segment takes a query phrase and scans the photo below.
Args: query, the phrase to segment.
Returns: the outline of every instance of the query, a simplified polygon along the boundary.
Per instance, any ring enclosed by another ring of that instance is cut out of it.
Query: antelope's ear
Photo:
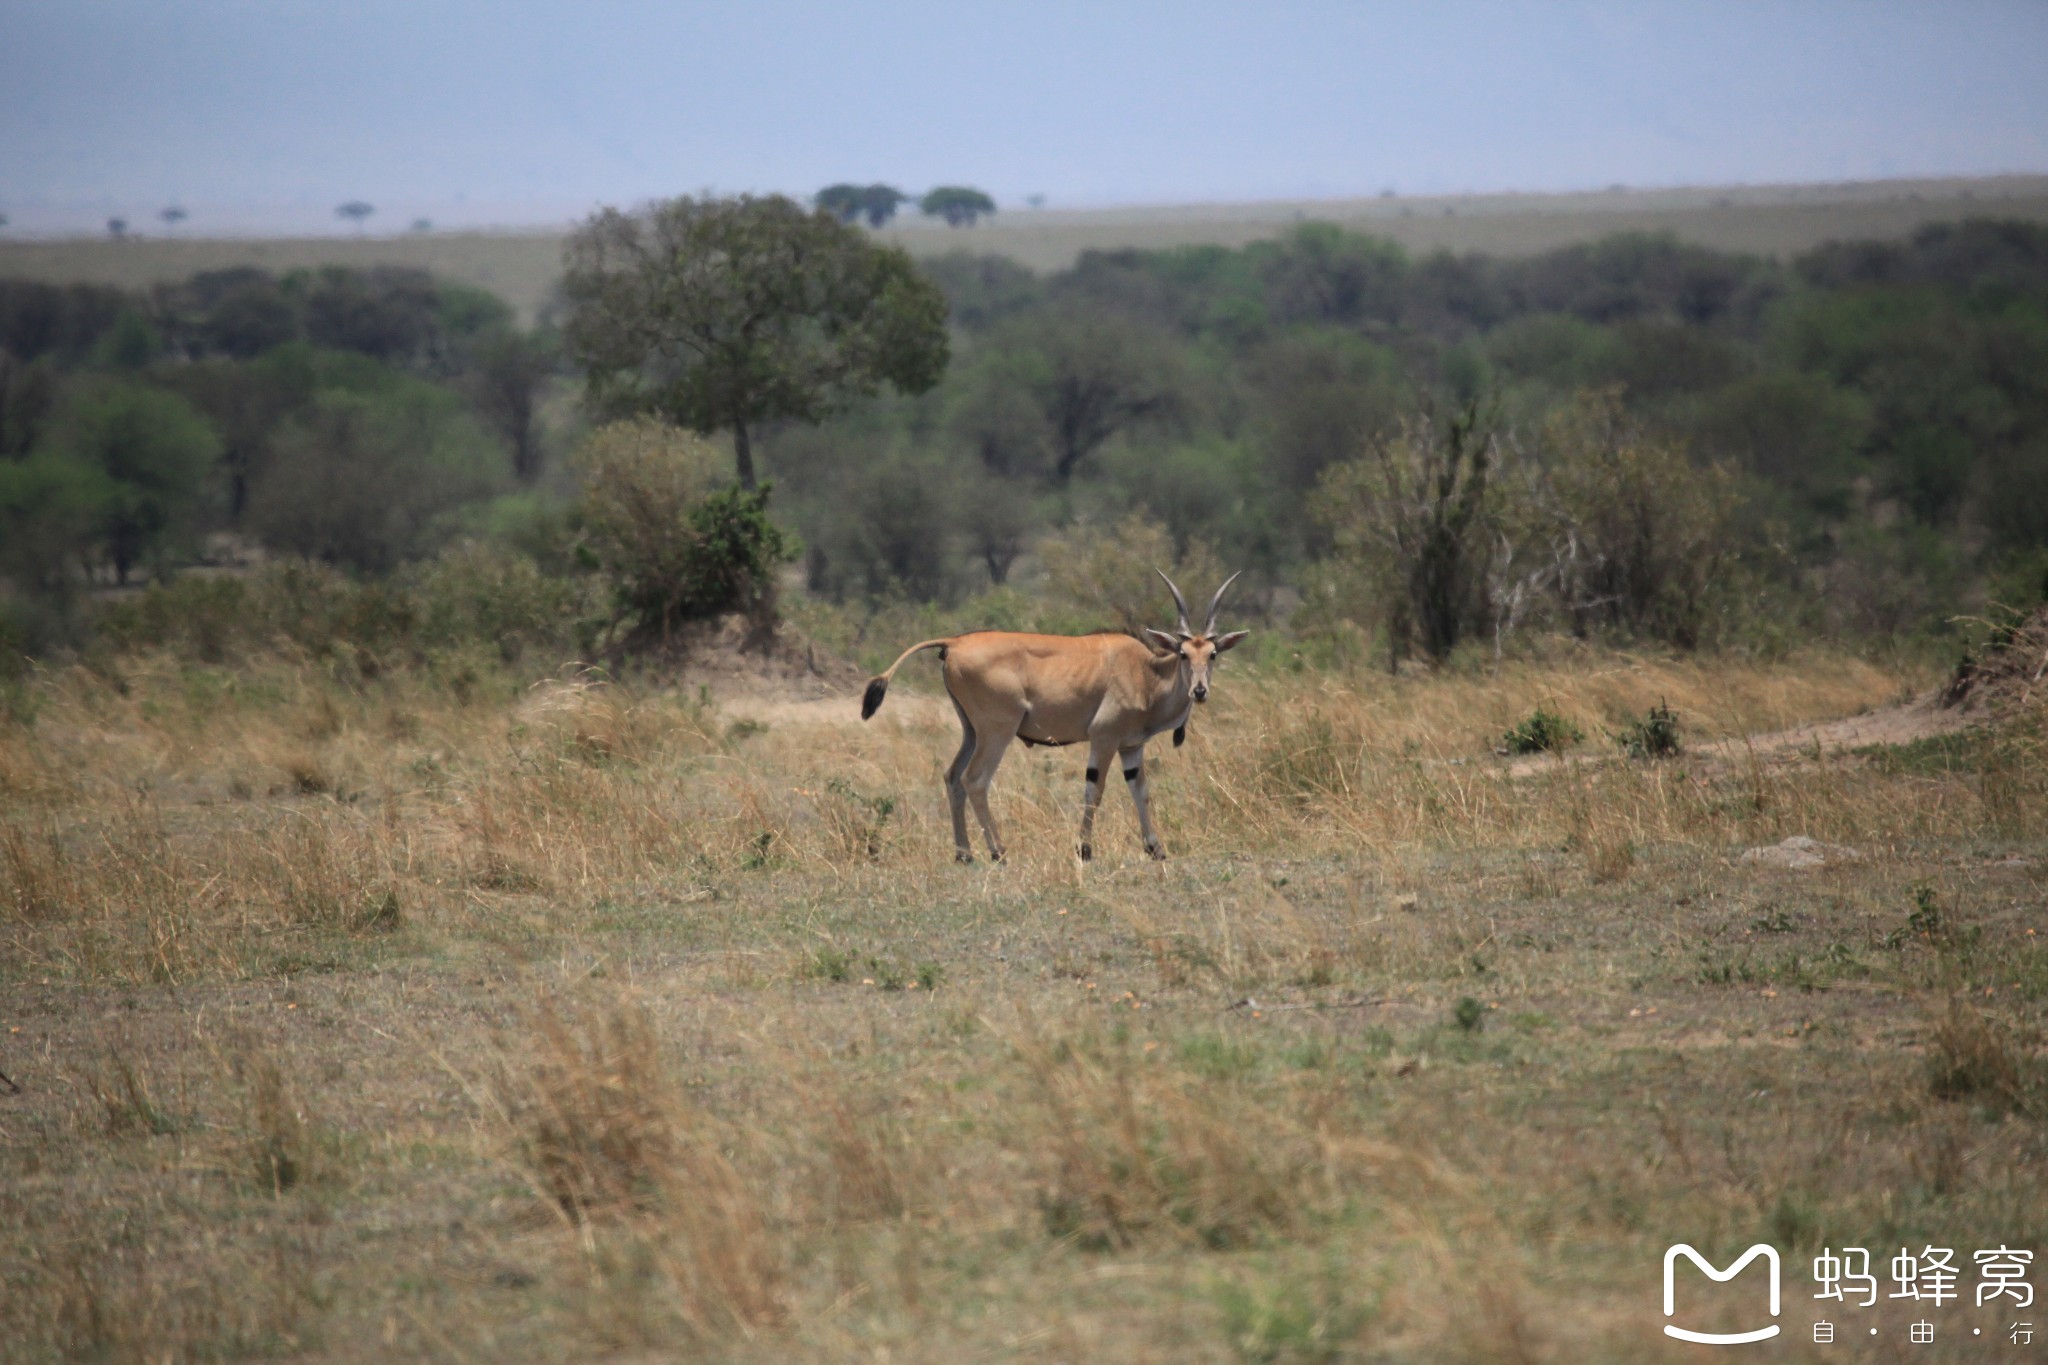
[[[1151,628],[1144,628],[1143,635],[1147,642],[1169,652],[1177,652],[1179,647],[1179,640],[1176,636]]]
[[[1225,633],[1214,640],[1215,652],[1219,654],[1232,648],[1248,636],[1249,632],[1244,630]]]

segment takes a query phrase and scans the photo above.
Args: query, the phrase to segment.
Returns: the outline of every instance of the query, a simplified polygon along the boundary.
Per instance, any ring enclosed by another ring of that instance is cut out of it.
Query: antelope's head
[[[1233,647],[1248,635],[1248,631],[1235,631],[1219,636],[1215,634],[1216,616],[1224,593],[1239,574],[1233,574],[1216,592],[1209,606],[1205,624],[1199,632],[1190,629],[1187,605],[1179,589],[1162,571],[1155,569],[1172,593],[1178,612],[1178,630],[1172,633],[1147,628],[1144,633],[1150,642],[1177,654],[1187,675],[1190,696],[1196,703],[1205,702],[1210,689],[1214,664],[1217,656]]]

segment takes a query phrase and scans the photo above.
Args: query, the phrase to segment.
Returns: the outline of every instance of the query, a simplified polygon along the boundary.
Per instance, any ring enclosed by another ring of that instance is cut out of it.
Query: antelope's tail
[[[926,649],[939,648],[943,660],[945,648],[953,643],[955,636],[924,641],[905,650],[887,670],[875,677],[867,685],[862,702],[862,720],[870,719],[883,703],[889,682],[896,670],[911,656]]]

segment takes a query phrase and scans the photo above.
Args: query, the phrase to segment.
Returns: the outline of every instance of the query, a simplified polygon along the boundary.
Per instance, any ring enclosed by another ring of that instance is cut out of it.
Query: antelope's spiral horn
[[[1155,571],[1170,590],[1176,603],[1179,615],[1178,626],[1179,632],[1184,636],[1190,637],[1194,634],[1188,622],[1188,610],[1185,600],[1177,586],[1160,570],[1155,567]]]
[[[1217,590],[1208,608],[1207,619],[1203,632],[1204,636],[1213,636],[1215,628],[1218,609],[1225,592],[1237,577],[1241,576],[1242,570],[1232,575]]]

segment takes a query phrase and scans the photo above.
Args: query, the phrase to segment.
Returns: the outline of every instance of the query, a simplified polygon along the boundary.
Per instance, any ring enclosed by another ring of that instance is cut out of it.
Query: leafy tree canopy
[[[872,228],[880,228],[890,220],[909,196],[892,186],[879,183],[862,186],[844,182],[825,187],[814,198],[815,206],[832,214],[844,223],[851,223],[864,217]]]
[[[981,215],[996,213],[996,205],[992,198],[981,190],[962,186],[941,186],[930,190],[919,202],[920,211],[928,216],[941,217],[952,227],[973,226]]]
[[[705,435],[727,427],[733,432],[740,482],[755,487],[749,428],[770,420],[818,421],[887,384],[904,393],[923,393],[943,376],[948,356],[944,298],[899,248],[881,246],[823,211],[809,212],[785,197],[680,198],[631,214],[605,208],[587,221],[569,240],[563,289],[570,308],[563,333],[571,355],[585,367],[592,399],[613,412],[651,412]]]
[[[123,582],[133,567],[191,525],[204,484],[220,452],[219,438],[203,417],[185,400],[164,390],[125,381],[99,380],[78,384],[58,407],[36,453],[73,468],[62,493],[69,506],[88,485],[98,488],[94,532],[101,550]]]

